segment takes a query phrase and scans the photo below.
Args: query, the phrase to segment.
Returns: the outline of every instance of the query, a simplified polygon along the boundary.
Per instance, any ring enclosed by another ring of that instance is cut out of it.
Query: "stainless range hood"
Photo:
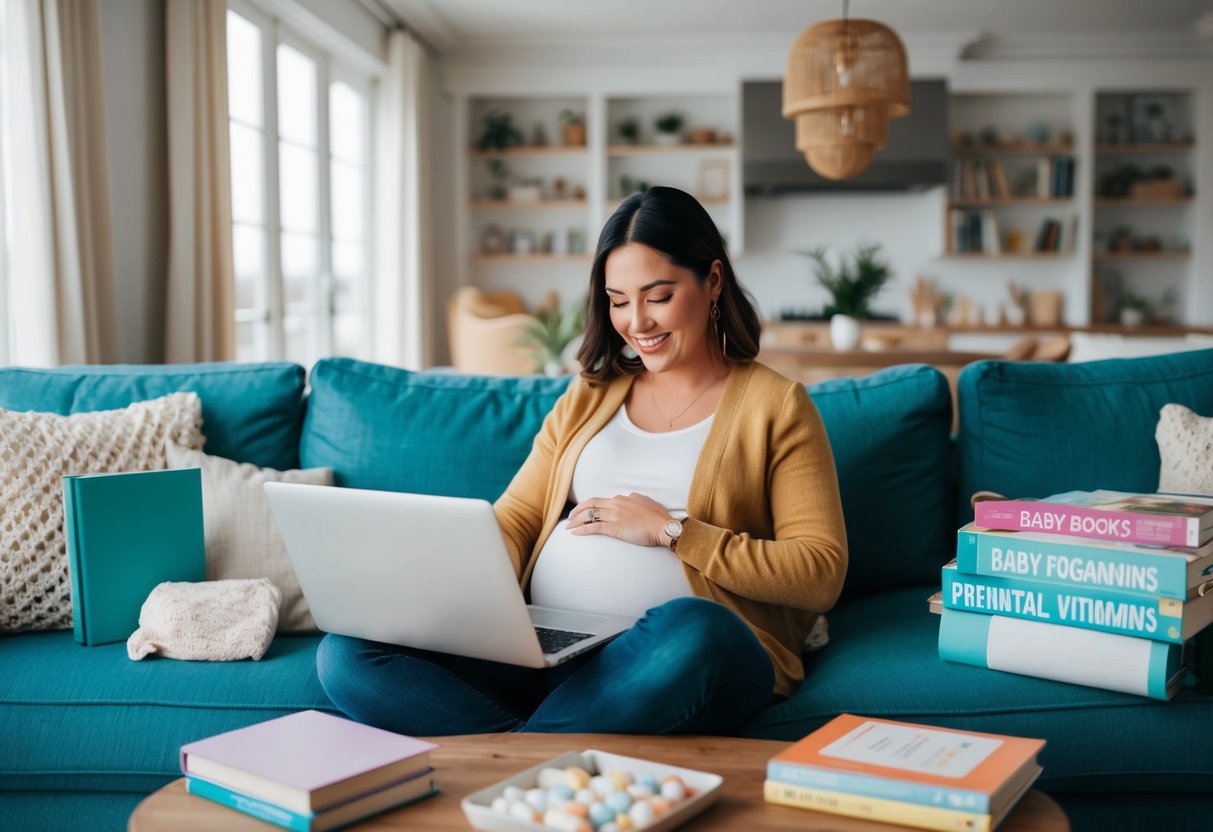
[[[809,192],[861,192],[922,190],[947,183],[950,150],[946,83],[940,79],[911,82],[911,114],[890,122],[888,147],[877,152],[872,165],[859,176],[843,181],[829,180],[815,173],[795,147],[795,125],[782,116],[782,82],[747,82],[743,84],[743,181],[746,194],[768,196]]]

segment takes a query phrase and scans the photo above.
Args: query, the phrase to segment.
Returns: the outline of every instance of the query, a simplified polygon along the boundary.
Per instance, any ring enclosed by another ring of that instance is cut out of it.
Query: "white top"
[[[564,520],[555,528],[542,549],[531,578],[531,601],[536,605],[591,612],[629,615],[640,618],[647,609],[691,593],[679,557],[666,546],[639,546],[604,535],[575,535],[568,531]],[[694,470],[712,422],[712,416],[689,428],[654,434],[634,426],[622,405],[607,425],[587,443],[576,464],[569,498],[575,503],[595,497],[606,498],[637,492],[660,502],[674,517],[684,518]]]

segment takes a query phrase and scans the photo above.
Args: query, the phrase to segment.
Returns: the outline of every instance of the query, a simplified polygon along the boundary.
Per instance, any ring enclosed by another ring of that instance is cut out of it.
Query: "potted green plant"
[[[854,349],[860,338],[862,320],[871,316],[870,303],[892,276],[891,268],[880,256],[879,244],[860,244],[851,258],[840,254],[837,267],[833,266],[827,257],[827,248],[822,246],[804,252],[812,261],[816,282],[830,293],[831,302],[824,307],[824,314],[830,321],[831,342],[837,350]]]
[[[492,109],[484,114],[481,134],[476,146],[481,150],[502,150],[525,143],[524,138],[520,129],[515,125],[511,114],[497,109]]]
[[[1120,297],[1118,305],[1118,316],[1121,324],[1128,327],[1136,327],[1144,323],[1152,311],[1150,302],[1146,297],[1127,289]]]
[[[583,115],[570,109],[566,109],[561,112],[559,117],[562,125],[563,141],[566,146],[584,146],[586,142],[586,129]]]
[[[640,133],[639,122],[635,117],[628,117],[621,120],[618,124],[619,135],[624,142],[628,144],[634,144],[638,142]]]
[[[659,115],[655,121],[656,133],[655,140],[657,144],[675,145],[681,143],[682,139],[681,132],[684,120],[680,113],[672,111]]]
[[[573,341],[582,335],[585,325],[585,301],[580,301],[568,309],[561,309],[557,292],[549,292],[534,314],[535,321],[528,325],[521,338],[522,343],[532,348],[536,359],[536,371],[549,376],[561,375],[565,368],[565,352]]]

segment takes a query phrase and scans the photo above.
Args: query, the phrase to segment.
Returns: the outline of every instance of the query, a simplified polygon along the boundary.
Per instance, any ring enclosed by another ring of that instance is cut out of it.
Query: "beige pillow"
[[[333,476],[330,467],[280,471],[237,462],[186,448],[172,447],[168,451],[169,468],[200,467],[202,474],[207,580],[268,578],[281,594],[278,633],[315,631],[316,627],[300,588],[264,493],[263,484],[270,481],[324,485],[333,485]]]
[[[1190,494],[1213,495],[1213,418],[1200,416],[1183,405],[1171,403],[1163,406],[1156,430],[1156,440],[1160,451],[1161,465],[1158,491]]]
[[[201,404],[195,393],[176,393],[165,397],[133,404],[123,409],[80,413],[64,416],[51,413],[0,410],[0,631],[41,630],[70,628],[73,622],[64,530],[62,477],[71,474],[127,472],[165,469],[167,445],[172,442],[193,448],[202,448]]]

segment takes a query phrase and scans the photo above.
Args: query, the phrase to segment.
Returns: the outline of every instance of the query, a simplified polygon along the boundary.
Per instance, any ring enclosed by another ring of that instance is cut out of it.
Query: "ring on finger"
[[[584,521],[587,523],[591,523],[598,522],[600,518],[600,511],[596,508],[589,508],[583,513]]]

